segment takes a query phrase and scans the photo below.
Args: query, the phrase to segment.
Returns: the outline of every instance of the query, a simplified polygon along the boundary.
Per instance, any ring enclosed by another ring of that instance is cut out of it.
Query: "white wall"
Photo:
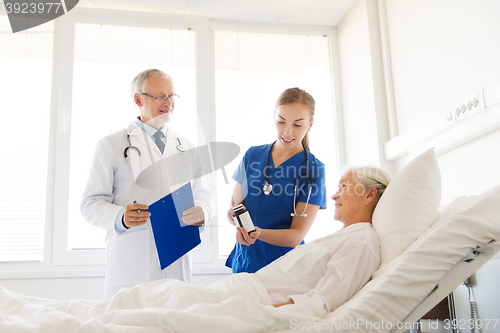
[[[442,203],[448,203],[458,196],[479,194],[487,189],[500,184],[500,172],[498,171],[500,163],[500,154],[498,148],[500,145],[500,130],[496,130],[464,145],[438,156],[439,165],[441,170],[443,186],[442,197]]]
[[[360,165],[371,164],[383,167],[391,172],[393,167],[391,163],[387,163],[383,157],[383,143],[390,139],[388,126],[381,50],[377,5],[376,0],[360,0],[338,28],[338,42],[342,97],[342,103],[345,139],[346,165]]]
[[[378,160],[378,148],[373,141],[361,142],[359,133],[363,133],[368,137],[375,137],[376,135],[373,89],[373,84],[371,79],[370,46],[365,1],[360,1],[343,22],[338,29],[339,57],[341,69],[341,83],[343,106],[343,114],[346,151],[346,164],[355,164],[367,161],[375,164]]]
[[[478,90],[500,79],[500,44],[498,38],[500,31],[500,0],[386,0],[387,22],[398,129],[400,133],[419,125],[437,113],[450,109],[454,109]]]
[[[393,83],[397,129],[400,134],[422,125],[425,121],[445,112],[450,111],[472,99],[479,90],[500,79],[500,44],[497,39],[500,34],[500,0],[479,0],[475,1],[459,0],[385,0],[392,76]],[[500,162],[500,154],[494,153],[500,142],[500,130],[497,130],[438,157],[443,179],[443,203],[447,203],[458,196],[480,193],[495,184],[500,184],[500,176],[496,167]]]

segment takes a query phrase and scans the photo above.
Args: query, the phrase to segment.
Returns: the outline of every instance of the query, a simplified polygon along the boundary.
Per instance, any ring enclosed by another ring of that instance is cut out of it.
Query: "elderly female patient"
[[[247,297],[263,304],[272,304],[277,307],[287,304],[299,304],[305,307],[314,315],[323,316],[348,300],[368,282],[380,263],[380,249],[378,237],[371,225],[373,211],[390,180],[389,175],[383,170],[373,167],[350,168],[340,180],[337,192],[331,197],[335,202],[335,219],[343,222],[344,226],[341,230],[332,234],[296,248],[277,260],[253,274],[243,273],[234,274],[208,286],[190,285],[176,280],[158,281],[122,290],[110,301],[120,304],[122,299],[130,299],[136,288],[144,288],[139,292],[149,294],[148,299],[154,300],[155,306],[179,310],[183,310],[194,304],[214,304],[222,302],[232,296]]]
[[[372,216],[374,209],[390,180],[390,176],[384,171],[375,167],[358,167],[350,169],[339,181],[338,190],[332,197],[335,202],[335,219],[344,223],[342,230],[295,249],[280,259],[255,273],[265,285],[272,303],[276,306],[295,303],[304,305],[314,313],[318,314],[332,311],[347,301],[368,282],[380,263],[380,249],[378,236],[371,226]]]

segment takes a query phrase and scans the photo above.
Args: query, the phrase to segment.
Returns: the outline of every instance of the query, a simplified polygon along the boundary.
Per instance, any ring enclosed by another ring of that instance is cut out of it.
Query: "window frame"
[[[44,233],[43,262],[1,262],[0,265],[4,270],[0,278],[59,277],[93,277],[104,276],[106,260],[104,250],[68,250],[68,227],[67,223],[70,161],[69,156],[71,132],[74,33],[76,23],[108,24],[152,28],[175,29],[193,29],[196,33],[196,89],[198,116],[197,131],[205,135],[199,137],[197,144],[204,144],[203,137],[208,141],[215,141],[216,122],[215,99],[215,56],[214,31],[221,30],[262,33],[325,36],[330,37],[330,49],[332,77],[335,96],[334,101],[339,147],[339,164],[345,161],[341,103],[338,46],[335,27],[326,27],[280,24],[262,24],[209,19],[201,16],[86,8],[77,8],[55,20],[49,141],[46,207]],[[218,225],[226,222],[222,216],[205,229],[204,233],[211,232],[211,262],[193,264],[193,275],[212,274],[227,274],[231,271],[224,267],[225,258],[220,256],[218,250]],[[214,207],[217,207],[217,184],[224,182],[221,172],[214,172],[208,178],[210,187],[214,196]],[[0,13],[5,12],[0,7]]]

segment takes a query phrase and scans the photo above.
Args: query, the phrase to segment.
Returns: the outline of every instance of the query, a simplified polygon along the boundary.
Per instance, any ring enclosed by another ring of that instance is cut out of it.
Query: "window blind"
[[[14,57],[44,59],[48,59],[52,58],[53,37],[53,23],[52,21],[30,29],[13,34],[12,32],[9,20],[7,16],[0,15],[0,57]]]
[[[330,68],[329,51],[329,38],[316,36],[278,35],[273,34],[230,32],[218,31],[216,34],[216,68],[219,70],[236,70],[266,72],[299,73],[303,72],[307,67],[317,65],[324,71],[329,72]]]
[[[11,32],[8,16],[0,16],[0,90],[2,94],[2,116],[4,123],[0,136],[2,144],[2,156],[0,163],[0,261],[42,260],[42,256],[46,198],[48,142],[50,107],[50,94],[52,66],[53,26],[52,22],[15,34]]]
[[[194,49],[195,45],[195,32],[191,30],[179,30],[117,26],[98,24],[77,24],[76,28],[75,61],[95,61],[113,63],[148,64],[181,67],[194,67],[195,63]]]

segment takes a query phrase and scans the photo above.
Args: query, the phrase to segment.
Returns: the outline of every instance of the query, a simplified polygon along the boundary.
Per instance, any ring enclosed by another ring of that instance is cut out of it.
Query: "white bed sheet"
[[[230,276],[207,287],[187,284],[176,280],[163,280],[140,285],[129,289],[123,290],[110,301],[91,301],[75,300],[60,302],[21,295],[4,289],[0,289],[0,332],[26,333],[31,332],[43,333],[64,332],[80,333],[111,332],[116,333],[135,332],[148,333],[171,332],[187,333],[198,332],[266,332],[290,327],[290,318],[296,318],[303,321],[320,320],[301,306],[280,309],[272,307],[265,287],[255,275],[239,274]]]

